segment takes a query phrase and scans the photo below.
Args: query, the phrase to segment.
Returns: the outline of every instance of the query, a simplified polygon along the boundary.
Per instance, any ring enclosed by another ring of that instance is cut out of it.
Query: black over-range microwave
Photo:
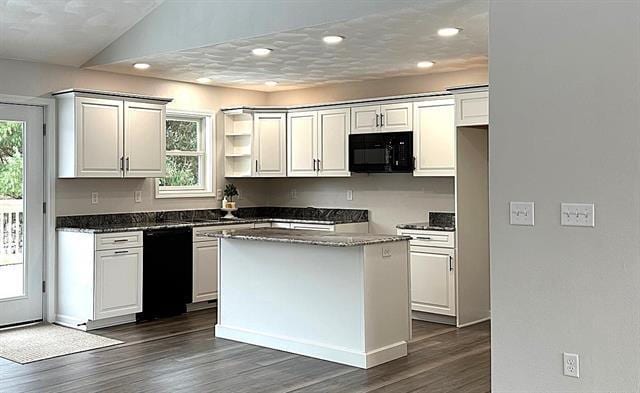
[[[392,132],[388,133],[379,133],[353,134],[349,135],[349,168],[350,172],[373,173],[411,172],[414,170],[413,149],[413,137],[412,132]]]

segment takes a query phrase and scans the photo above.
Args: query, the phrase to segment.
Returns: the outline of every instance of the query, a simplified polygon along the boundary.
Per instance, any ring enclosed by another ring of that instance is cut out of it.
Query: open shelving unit
[[[225,144],[224,148],[225,156],[225,177],[250,177],[252,173],[252,158],[253,114],[242,111],[233,111],[235,112],[225,113]]]

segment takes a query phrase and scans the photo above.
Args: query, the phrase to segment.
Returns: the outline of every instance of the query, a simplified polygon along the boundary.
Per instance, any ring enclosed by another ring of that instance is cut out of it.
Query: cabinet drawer
[[[319,224],[297,223],[291,223],[290,226],[291,229],[307,230],[326,231],[334,231],[334,225]]]
[[[443,248],[454,248],[455,242],[455,232],[435,231],[409,230],[398,230],[398,234],[412,237],[410,241],[410,246],[440,247]]]
[[[95,235],[95,248],[97,251],[104,250],[108,250],[125,248],[142,247],[143,245],[143,236],[141,231],[134,232],[103,233]]]
[[[254,228],[271,228],[272,226],[271,222],[259,222],[254,224]]]
[[[198,227],[193,229],[193,241],[196,242],[216,240],[214,238],[203,236],[202,233],[206,231],[218,230],[223,231],[221,230],[238,229],[249,229],[254,228],[254,223],[249,223],[245,224],[239,224],[221,225],[202,227]]]

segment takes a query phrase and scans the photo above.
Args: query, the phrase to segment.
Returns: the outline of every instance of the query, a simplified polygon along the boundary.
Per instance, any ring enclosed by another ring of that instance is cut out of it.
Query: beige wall
[[[170,97],[174,99],[169,108],[218,112],[220,107],[244,104],[266,105],[266,93],[235,89],[208,86],[149,78],[124,75],[59,66],[8,60],[0,60],[0,94],[30,96],[48,97],[50,92],[73,87],[125,92]],[[155,199],[154,179],[58,179],[56,183],[56,215],[87,214],[140,211],[190,209],[201,208],[211,208],[218,205],[214,198]],[[250,192],[254,187],[260,187],[257,183],[251,183],[244,186],[247,197],[243,203],[247,205],[252,204],[251,195],[260,196],[260,191]],[[142,203],[134,203],[134,193],[137,189],[142,191]],[[91,205],[91,192],[99,192],[99,204]],[[223,170],[218,170],[217,175],[218,189],[224,183]],[[217,150],[222,153],[222,133],[217,133]],[[218,168],[222,168],[223,161],[222,154],[218,154]],[[220,115],[217,124],[221,129]]]
[[[307,104],[377,97],[420,93],[445,90],[450,87],[473,84],[485,84],[488,80],[488,71],[486,67],[463,71],[440,73],[430,73],[422,75],[355,82],[327,85],[322,87],[275,92],[268,94],[267,101],[269,105],[284,105]]]

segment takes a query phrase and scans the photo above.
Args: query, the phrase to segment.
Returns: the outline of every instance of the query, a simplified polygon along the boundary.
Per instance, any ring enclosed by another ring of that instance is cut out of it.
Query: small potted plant
[[[233,200],[234,196],[238,196],[238,191],[235,185],[231,183],[230,183],[225,186],[224,193],[224,195],[226,202],[224,207],[227,208],[235,209],[236,208],[236,204]]]

